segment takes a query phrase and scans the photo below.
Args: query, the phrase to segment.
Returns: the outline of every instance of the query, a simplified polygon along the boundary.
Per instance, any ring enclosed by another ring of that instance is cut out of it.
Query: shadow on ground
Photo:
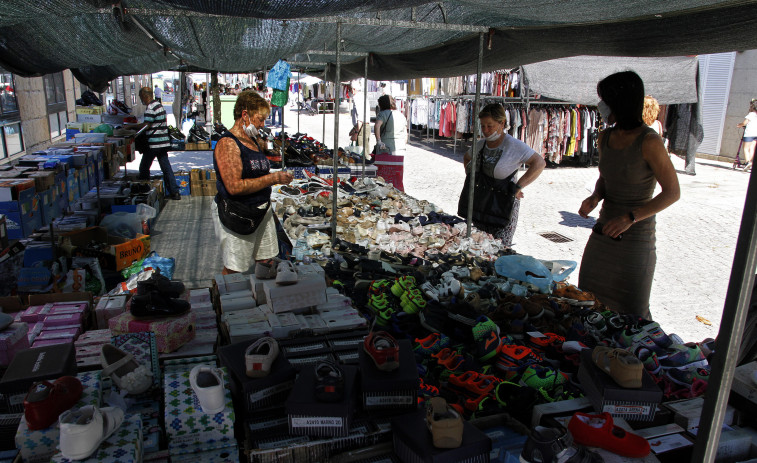
[[[596,219],[592,217],[588,218],[584,218],[579,215],[578,214],[566,211],[559,211],[559,213],[562,217],[562,221],[558,223],[562,225],[575,228],[579,227],[583,228],[587,228],[591,229],[596,223]]]

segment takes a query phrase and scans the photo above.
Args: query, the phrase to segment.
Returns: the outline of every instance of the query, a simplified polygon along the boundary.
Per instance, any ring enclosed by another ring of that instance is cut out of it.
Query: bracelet
[[[638,221],[637,220],[633,212],[634,211],[629,211],[629,216],[632,222],[632,224],[634,224]]]

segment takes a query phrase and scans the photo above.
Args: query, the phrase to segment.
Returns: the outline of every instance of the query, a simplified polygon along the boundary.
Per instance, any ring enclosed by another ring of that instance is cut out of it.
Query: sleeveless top
[[[222,136],[222,138],[229,137],[235,141],[239,149],[242,162],[242,179],[258,178],[268,174],[270,170],[270,163],[266,156],[262,152],[253,150],[247,147],[236,138],[228,129]],[[266,187],[259,191],[244,195],[233,195],[228,192],[223,183],[214,154],[213,162],[217,177],[217,190],[216,203],[218,196],[235,200],[243,203],[251,207],[257,207],[269,201],[271,193],[271,187]]]
[[[627,214],[633,209],[643,205],[652,199],[657,181],[653,171],[642,155],[642,145],[645,137],[655,130],[645,125],[643,129],[633,142],[624,149],[614,149],[609,146],[610,135],[614,128],[608,129],[602,141],[599,164],[599,170],[605,184],[605,196],[598,221],[603,224],[615,217]],[[654,231],[655,225],[655,215],[632,225],[625,233],[634,234]]]

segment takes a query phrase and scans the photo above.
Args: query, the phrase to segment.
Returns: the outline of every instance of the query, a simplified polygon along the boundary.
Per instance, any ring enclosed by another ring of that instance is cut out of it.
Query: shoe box
[[[49,379],[55,379],[67,375],[76,375],[77,370],[73,343],[68,343],[27,349],[19,351],[15,356],[0,380],[0,391],[7,409],[12,412],[23,412],[23,400],[30,387],[34,382]]]
[[[191,311],[181,316],[156,319],[137,319],[128,312],[119,315],[109,320],[109,327],[113,335],[141,332],[155,332],[158,351],[162,353],[172,352],[178,349],[195,337],[195,314]]]
[[[110,344],[122,350],[131,354],[139,365],[144,365],[149,367],[153,374],[153,387],[139,396],[150,396],[151,391],[160,386],[160,372],[156,338],[155,333],[149,332],[140,332],[138,333],[128,333],[112,337]],[[113,383],[112,388],[117,391],[120,389]]]
[[[624,388],[618,385],[612,378],[593,363],[591,355],[592,350],[586,349],[581,352],[581,362],[578,374],[578,379],[586,394],[597,412],[608,412],[614,416],[623,418],[630,421],[653,421],[658,405],[662,402],[663,394],[646,370],[642,370],[642,387],[637,389]]]
[[[282,286],[275,284],[275,279],[263,280],[263,289],[268,307],[275,313],[291,311],[292,312],[302,312],[310,307],[319,305],[327,302],[326,293],[325,273],[322,267],[316,264],[297,265],[298,280],[296,284]]]
[[[704,406],[704,397],[698,397],[696,398],[667,402],[662,406],[672,411],[673,415],[673,422],[692,434],[696,434],[698,430],[701,417],[702,410]],[[730,426],[734,424],[736,409],[728,404],[724,418],[723,425]]]
[[[358,365],[360,360],[360,352],[363,348],[363,340],[368,333],[367,329],[356,329],[343,332],[327,334],[328,343],[336,360],[341,364]]]
[[[315,364],[320,361],[332,360],[342,365],[359,365],[359,351],[362,347],[363,339],[368,334],[367,330],[355,330],[346,332],[332,333],[325,335],[306,337],[298,337],[279,341],[281,351],[298,371]]]
[[[105,296],[100,299],[95,309],[96,329],[108,329],[108,320],[123,313],[127,310],[127,304],[132,294],[129,293],[112,296]]]
[[[195,365],[205,365],[216,366],[216,356],[205,356],[182,359],[166,360],[163,367],[164,419],[171,455],[195,452],[201,449],[207,451],[237,445],[234,436],[234,410],[230,392],[227,387],[225,394],[226,408],[212,417],[203,412],[190,384],[189,375]],[[230,385],[230,376],[227,369],[223,368],[225,385]]]
[[[17,353],[22,350],[30,347],[28,335],[29,329],[29,324],[22,322],[14,322],[7,328],[0,332],[0,366],[8,366]]]
[[[97,451],[85,461],[89,462],[101,462],[138,463],[142,461],[143,452],[142,427],[141,419],[139,414],[126,414],[121,425],[110,437],[100,444]],[[66,463],[71,462],[59,452],[52,458],[51,463]]]
[[[46,429],[36,430],[30,430],[23,415],[15,433],[15,443],[24,461],[28,463],[46,463],[55,455],[59,441],[60,428],[55,424]],[[94,371],[76,374],[83,387],[82,395],[75,407],[90,405],[100,406],[102,402],[102,384],[100,371]]]
[[[431,433],[427,426],[425,409],[395,417],[391,423],[393,438],[394,452],[402,462],[425,463],[473,463],[488,462],[492,446],[490,438],[483,432],[467,421],[463,420],[463,430],[462,443],[459,448],[449,449],[441,449],[434,447]]]
[[[348,436],[356,406],[357,368],[350,366],[342,366],[344,382],[344,392],[341,402],[329,403],[318,401],[315,396],[316,377],[314,368],[304,368],[300,371],[291,394],[286,402],[286,409],[289,425],[289,433],[295,435],[305,435],[319,437]]]
[[[171,463],[194,463],[198,462],[207,463],[237,463],[240,461],[239,456],[239,450],[237,445],[203,451],[201,446],[197,453],[176,454],[171,456]]]
[[[233,396],[244,404],[244,410],[251,415],[256,410],[281,404],[288,396],[294,386],[296,371],[284,355],[278,355],[271,367],[271,372],[264,378],[251,378],[246,375],[245,352],[251,341],[243,341],[238,343],[220,347],[218,353],[220,364],[229,370],[231,378],[229,385]]]
[[[753,361],[739,366],[735,369],[735,373],[731,388],[732,393],[729,399],[740,407],[738,408],[753,415],[757,415],[757,361]]]
[[[364,349],[359,349],[359,369],[361,373],[361,385],[360,385],[363,409],[368,410],[382,409],[405,410],[417,409],[418,390],[419,386],[418,373],[410,340],[398,340],[399,348],[399,367],[393,371],[387,372],[379,370]]]

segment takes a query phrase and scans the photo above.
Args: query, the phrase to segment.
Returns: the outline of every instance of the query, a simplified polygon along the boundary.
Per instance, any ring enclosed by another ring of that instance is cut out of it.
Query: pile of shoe
[[[169,136],[172,141],[185,141],[186,138],[184,134],[178,129],[172,126],[168,126],[168,130]]]
[[[206,142],[210,142],[210,135],[201,125],[194,124],[190,130],[187,140],[188,143]]]
[[[180,297],[185,291],[184,283],[170,280],[161,274],[159,269],[155,269],[150,277],[144,280],[138,281],[136,295],[132,298],[130,312],[136,318],[154,318],[180,316],[186,313],[190,310],[190,303]]]

